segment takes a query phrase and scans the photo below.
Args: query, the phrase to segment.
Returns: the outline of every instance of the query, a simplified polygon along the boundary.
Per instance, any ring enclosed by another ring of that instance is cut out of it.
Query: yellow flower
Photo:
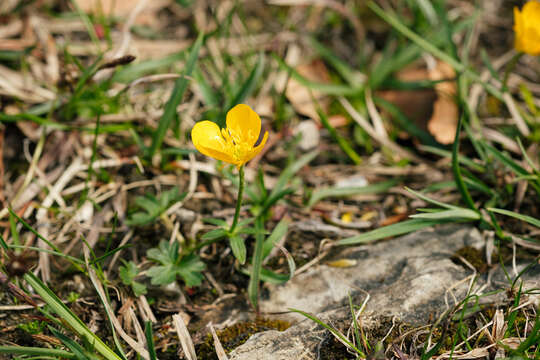
[[[256,156],[263,149],[268,137],[268,132],[265,132],[264,136],[259,145],[255,146],[260,134],[261,128],[261,120],[257,113],[252,110],[248,105],[242,104],[238,104],[227,113],[226,120],[226,129],[220,129],[218,125],[213,122],[207,120],[196,123],[192,130],[191,135],[193,143],[196,149],[203,154],[228,163],[236,165],[238,168]]]
[[[514,26],[515,38],[515,47],[517,51],[523,52],[532,55],[540,55],[540,1],[532,0],[524,4],[521,13],[517,7],[514,8],[514,14],[515,22]]]

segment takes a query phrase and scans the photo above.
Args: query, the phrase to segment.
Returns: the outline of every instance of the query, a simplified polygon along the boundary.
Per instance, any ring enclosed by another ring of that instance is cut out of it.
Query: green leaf
[[[339,240],[336,245],[351,245],[364,244],[385,238],[404,234],[421,229],[447,222],[443,220],[413,219],[382,227],[359,235]]]
[[[307,205],[309,208],[321,200],[325,198],[332,197],[345,197],[364,194],[375,194],[383,192],[387,190],[396,185],[400,181],[397,179],[386,181],[375,184],[359,187],[337,187],[325,188],[317,190],[314,190]]]
[[[285,187],[287,184],[296,173],[314,159],[318,155],[318,151],[313,151],[306,154],[287,166],[280,175],[269,196],[265,202],[265,209],[269,209],[269,204],[273,204],[281,198],[283,193],[286,192]]]
[[[275,245],[277,243],[285,236],[288,230],[289,221],[283,218],[276,226],[268,238],[264,242],[263,247],[262,258],[264,259],[268,256]]]
[[[154,342],[152,328],[152,322],[150,321],[146,321],[145,328],[145,335],[148,348],[149,356],[150,356],[150,360],[157,360],[157,354],[156,354]]]
[[[301,84],[310,89],[318,91],[326,94],[331,95],[351,96],[360,94],[363,90],[363,86],[354,87],[346,85],[330,84],[323,83],[311,81],[300,74],[293,68],[284,62],[281,58],[275,55],[273,57],[281,68],[290,74],[292,78],[293,78]]]
[[[159,262],[161,266],[154,266],[147,271],[147,275],[151,278],[151,283],[155,285],[162,285],[171,283],[175,281],[177,276],[180,276],[187,286],[195,286],[200,284],[203,278],[200,272],[205,269],[205,265],[195,254],[191,253],[185,256],[178,261],[179,257],[179,244],[175,241],[171,246],[167,241],[162,240],[157,248],[152,248],[147,251],[147,257],[152,260]]]
[[[92,344],[93,348],[101,354],[106,360],[119,360],[123,359],[119,356],[111,349],[95,334],[63,303],[43,282],[30,272],[24,274],[24,278],[28,283],[34,289],[56,314],[58,314],[77,335],[85,339]]]
[[[176,267],[172,264],[167,264],[169,265],[154,266],[147,270],[147,274],[151,279],[151,283],[154,285],[164,285],[172,283],[176,280],[177,271]]]
[[[134,281],[131,283],[131,287],[136,297],[147,294],[147,289],[145,285],[139,282]]]
[[[132,261],[126,262],[122,260],[124,264],[124,266],[121,265],[119,268],[119,275],[124,285],[132,286],[131,287],[136,297],[138,297],[147,293],[147,290],[145,285],[141,283],[135,281],[136,276],[139,274],[139,270],[136,264]]]
[[[126,262],[122,260],[124,264],[119,267],[119,275],[124,285],[131,285],[135,277],[138,275],[139,271],[137,265],[132,261]]]
[[[167,240],[162,240],[159,244],[158,248],[152,248],[147,251],[147,257],[164,265],[169,264],[174,264],[178,258],[178,243],[174,242],[171,246]]]
[[[219,229],[215,229],[208,232],[201,236],[201,240],[206,241],[215,240],[220,239],[226,237],[227,233],[226,229],[220,228]]]
[[[246,249],[245,245],[244,240],[241,236],[237,235],[236,235],[229,237],[230,245],[230,246],[236,259],[241,263],[239,264],[244,264],[246,260]]]
[[[237,104],[241,103],[250,95],[261,76],[264,68],[264,60],[265,58],[262,52],[259,56],[257,63],[253,68],[249,76],[231,102],[229,107],[233,107]]]
[[[201,273],[205,268],[205,264],[201,261],[197,255],[191,253],[183,258],[178,265],[177,268],[178,273],[184,281],[188,287],[197,286],[201,283],[203,279],[203,275]]]
[[[188,78],[192,73],[205,35],[201,32],[199,35],[192,48],[185,65],[184,71],[181,77],[177,79],[172,93],[165,107],[163,115],[155,132],[152,138],[152,143],[147,155],[150,159],[155,155],[156,151],[160,148],[166,133],[176,114],[176,109],[179,103],[181,102],[188,85]]]
[[[530,224],[540,228],[540,220],[530,216],[524,215],[511,211],[503,209],[495,208],[487,208],[487,210],[493,212],[512,217],[529,223]]]
[[[455,219],[461,219],[473,221],[481,219],[481,215],[475,211],[470,209],[461,208],[457,209],[438,211],[434,212],[425,214],[416,214],[409,216],[412,218],[419,219],[442,220],[446,219],[450,220]]]

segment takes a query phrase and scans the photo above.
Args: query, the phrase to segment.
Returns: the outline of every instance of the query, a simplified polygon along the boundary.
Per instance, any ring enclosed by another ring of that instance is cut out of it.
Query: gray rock
[[[474,272],[452,262],[450,258],[455,251],[465,246],[482,247],[482,237],[475,228],[460,226],[445,226],[434,229],[428,229],[399,238],[368,245],[343,248],[336,257],[356,260],[355,267],[341,268],[319,265],[297,276],[284,285],[269,287],[270,296],[260,304],[263,312],[278,312],[293,308],[316,314],[331,324],[350,324],[351,318],[348,303],[348,293],[352,295],[355,305],[361,305],[369,294],[366,308],[361,317],[364,330],[376,327],[380,322],[395,317],[413,325],[425,324],[431,317],[437,317],[450,306],[455,304],[454,299],[462,299],[469,284],[463,280]],[[317,359],[317,346],[328,336],[328,332],[312,321],[291,313],[288,320],[301,321],[284,332],[268,331],[254,335],[244,344],[230,353],[230,360],[264,360]]]

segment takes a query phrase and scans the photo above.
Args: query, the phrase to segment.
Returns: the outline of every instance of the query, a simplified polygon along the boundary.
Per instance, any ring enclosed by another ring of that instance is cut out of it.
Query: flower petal
[[[230,132],[235,142],[241,142],[249,146],[254,146],[259,137],[261,129],[261,120],[257,113],[251,109],[248,105],[242,104],[238,104],[227,113],[226,120],[227,128]]]
[[[210,157],[230,163],[235,163],[231,146],[225,140],[222,136],[219,126],[211,121],[206,120],[196,123],[191,132],[192,141],[196,149],[203,154]]]

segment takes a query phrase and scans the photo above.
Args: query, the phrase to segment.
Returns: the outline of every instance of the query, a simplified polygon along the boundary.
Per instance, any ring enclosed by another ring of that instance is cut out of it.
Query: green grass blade
[[[43,348],[32,347],[18,346],[0,346],[0,354],[22,355],[31,356],[49,356],[58,357],[62,359],[77,359],[76,355],[64,350]]]
[[[269,254],[274,247],[277,242],[285,236],[288,230],[289,221],[283,218],[275,227],[270,235],[264,242],[263,247],[263,251],[262,256],[264,260]]]
[[[238,92],[229,104],[229,108],[241,103],[251,94],[260,78],[263,72],[264,68],[264,60],[265,58],[262,53],[259,56],[257,63],[252,70],[249,75],[247,79],[242,86]]]
[[[502,100],[502,93],[497,89],[488,83],[481,81],[479,76],[454,58],[438,48],[418,34],[414,32],[405,25],[395,16],[387,13],[378,5],[374,1],[370,1],[366,4],[369,8],[395,29],[410,40],[423,49],[436,57],[452,66],[456,71],[462,73],[466,72],[469,77],[475,81],[479,82],[488,92],[500,100]]]
[[[262,217],[257,217],[255,222],[255,226],[258,232],[255,235],[255,247],[253,255],[252,266],[252,270],[250,274],[250,278],[248,288],[248,296],[250,301],[254,308],[258,311],[259,285],[262,262],[263,259],[262,256],[264,240],[264,225]]]
[[[466,209],[462,208],[463,209],[456,209],[440,211],[430,213],[426,213],[411,215],[410,217],[416,219],[441,220],[461,219],[473,221],[478,220],[482,217],[480,214],[470,209]]]
[[[332,138],[347,155],[351,159],[355,165],[359,165],[362,161],[361,157],[357,154],[347,140],[343,137],[339,135],[334,127],[330,123],[327,117],[317,103],[317,112],[323,125],[327,130]],[[316,101],[312,96],[312,101],[316,102]]]
[[[418,219],[412,219],[383,227],[358,235],[340,240],[335,244],[340,245],[351,245],[364,244],[385,238],[409,233],[414,231],[440,224],[449,222],[448,221],[440,220]]]
[[[318,151],[313,151],[304,155],[286,167],[279,177],[270,194],[265,202],[265,207],[270,203],[275,203],[277,196],[285,190],[285,187],[291,178],[301,169],[310,162],[318,155]]]
[[[204,37],[204,34],[201,32],[194,44],[189,55],[182,75],[176,82],[172,93],[165,107],[163,115],[159,123],[158,127],[153,135],[151,147],[149,149],[147,154],[150,159],[155,155],[156,151],[160,148],[166,133],[170,126],[176,113],[176,108],[181,101],[188,85],[188,76],[191,76],[198,58],[199,51],[202,45]]]
[[[345,337],[342,333],[325,323],[316,316],[303,311],[291,308],[289,310],[300,314],[322,326],[331,332],[335,336],[344,344],[348,347],[356,352],[360,357],[364,358],[365,356],[361,350],[359,349]]]
[[[64,304],[41,280],[31,273],[26,273],[24,278],[32,288],[36,291],[52,310],[62,318],[77,335],[87,340],[102,356],[108,360],[123,360],[112,350],[96,335]]]
[[[147,321],[145,327],[145,335],[147,343],[150,360],[157,360],[157,356],[154,343],[152,329],[152,325],[151,321]]]
[[[461,174],[461,171],[459,163],[459,134],[460,136],[463,120],[463,115],[459,117],[454,142],[452,148],[452,167],[455,183],[456,181],[456,186],[461,194],[462,198],[469,208],[478,211],[470,194]]]
[[[540,220],[530,216],[524,215],[511,211],[503,209],[495,208],[489,208],[486,210],[493,212],[512,217],[526,222],[530,224],[539,228],[540,228]]]
[[[396,185],[399,181],[398,179],[394,179],[375,184],[359,187],[333,187],[314,190],[308,202],[307,206],[311,207],[315,204],[323,199],[330,197],[347,197],[356,195],[369,194],[375,194],[384,192]]]
[[[290,73],[291,77],[307,88],[318,91],[325,94],[331,95],[352,96],[360,94],[363,90],[363,86],[357,87],[353,87],[346,85],[330,84],[315,82],[308,79],[299,74],[296,70],[285,63],[282,59],[275,55],[272,57],[277,61],[279,66],[284,70]]]

